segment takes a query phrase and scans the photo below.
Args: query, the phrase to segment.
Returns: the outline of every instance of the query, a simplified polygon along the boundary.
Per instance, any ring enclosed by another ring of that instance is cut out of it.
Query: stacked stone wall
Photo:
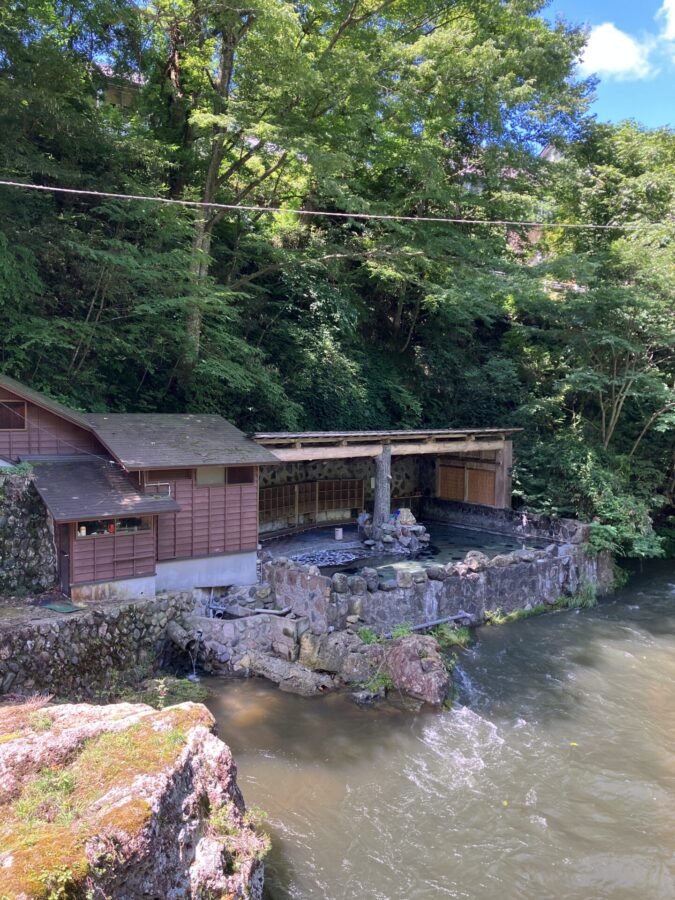
[[[33,621],[18,626],[10,621],[0,626],[0,693],[28,693],[40,691],[48,692],[62,698],[91,698],[114,687],[116,679],[121,679],[135,669],[155,666],[162,655],[167,643],[167,623],[180,619],[192,609],[194,600],[186,593],[166,597],[104,606],[67,616]]]
[[[361,623],[384,633],[404,622],[416,625],[451,616],[462,616],[475,626],[485,621],[487,613],[499,609],[506,613],[540,604],[552,604],[565,596],[575,596],[588,585],[601,593],[610,589],[613,582],[612,558],[608,553],[589,555],[585,544],[552,544],[544,550],[523,549],[489,559],[480,553],[470,552],[464,561],[417,571],[400,571],[395,580],[381,580],[374,569],[364,568],[357,576],[337,573],[330,578],[321,575],[317,567],[300,566],[286,559],[277,559],[263,565],[263,576],[273,591],[278,606],[290,607],[292,613],[307,618],[313,635],[345,628],[349,617],[357,617]]]
[[[260,467],[260,488],[315,481],[350,479],[364,480],[364,497],[366,504],[372,504],[374,493],[370,480],[374,477],[374,461],[369,458],[350,458],[321,461],[291,463]],[[420,461],[416,456],[394,458],[392,465],[392,478],[391,489],[393,497],[410,497],[419,493]]]
[[[36,490],[31,475],[2,474],[0,469],[0,595],[9,595],[17,593],[43,591],[54,586],[56,578],[56,553],[53,529],[49,515]]]
[[[509,509],[501,509],[456,501],[426,497],[421,502],[420,518],[426,522],[434,521],[474,528],[481,530],[512,534],[525,538],[579,544],[589,541],[589,525],[578,521],[564,518],[560,519],[533,512],[526,509],[513,510]]]

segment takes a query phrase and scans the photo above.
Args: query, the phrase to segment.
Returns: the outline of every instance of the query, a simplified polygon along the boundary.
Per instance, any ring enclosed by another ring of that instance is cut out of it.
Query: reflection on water
[[[364,565],[377,569],[381,577],[386,579],[393,578],[398,570],[417,571],[434,565],[445,564],[462,560],[469,550],[478,550],[490,557],[524,547],[523,541],[511,535],[493,533],[440,523],[429,523],[428,528],[432,541],[418,553],[414,558],[386,555],[357,562],[350,566],[322,567],[322,572],[329,575],[337,571],[342,571],[351,574],[358,572]],[[544,547],[547,543],[526,538],[526,547]]]
[[[502,627],[481,629],[475,649],[461,658],[456,708],[443,713],[361,709],[339,695],[309,700],[288,695],[263,682],[210,681],[214,694],[210,705],[219,722],[220,733],[234,751],[245,799],[268,810],[274,848],[266,866],[268,897],[379,900],[447,897],[510,900],[514,898],[573,900],[658,900],[675,897],[675,702],[675,571],[664,563],[594,610],[553,614]]]

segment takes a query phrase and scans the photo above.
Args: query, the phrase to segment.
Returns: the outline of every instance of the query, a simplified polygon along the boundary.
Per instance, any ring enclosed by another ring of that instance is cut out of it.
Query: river
[[[459,658],[456,705],[450,711],[411,713],[393,709],[363,710],[341,695],[309,700],[286,694],[263,682],[208,680],[213,693],[209,704],[218,720],[220,733],[233,749],[246,802],[266,809],[274,846],[265,867],[268,900],[292,898],[403,900],[442,898],[562,900],[664,900],[675,897],[675,571],[672,562],[655,564],[633,578],[629,586],[590,610],[549,614],[509,625],[479,629],[475,646]]]

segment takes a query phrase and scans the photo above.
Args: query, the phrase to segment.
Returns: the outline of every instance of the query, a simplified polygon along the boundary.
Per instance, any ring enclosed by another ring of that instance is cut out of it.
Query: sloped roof
[[[86,420],[104,446],[128,469],[158,469],[207,465],[255,465],[279,461],[270,451],[256,443],[233,425],[219,415],[205,414],[112,414],[87,414]]]
[[[102,457],[87,456],[78,458],[69,457],[58,459],[41,460],[37,457],[30,460],[34,468],[35,486],[54,519],[58,522],[115,517],[121,517],[179,511],[180,507],[174,499],[166,497],[158,498],[142,494],[119,465]]]
[[[23,399],[39,406],[90,431],[91,427],[84,414],[78,412],[39,392],[34,390],[6,375],[0,374],[0,387],[4,387],[9,391],[19,396]]]

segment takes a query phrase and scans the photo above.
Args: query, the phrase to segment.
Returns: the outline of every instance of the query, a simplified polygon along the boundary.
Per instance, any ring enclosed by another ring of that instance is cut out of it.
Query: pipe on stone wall
[[[468,620],[470,621],[471,617],[466,613],[464,611],[460,610],[459,614],[454,615],[434,620],[424,623],[412,626],[411,629],[412,632],[423,631],[432,627],[443,624],[455,621]],[[382,635],[386,639],[391,639],[393,633],[389,632]]]
[[[199,638],[197,634],[189,631],[176,622],[172,621],[167,624],[167,635],[173,643],[183,650],[187,652],[195,651],[198,647],[199,642]]]

